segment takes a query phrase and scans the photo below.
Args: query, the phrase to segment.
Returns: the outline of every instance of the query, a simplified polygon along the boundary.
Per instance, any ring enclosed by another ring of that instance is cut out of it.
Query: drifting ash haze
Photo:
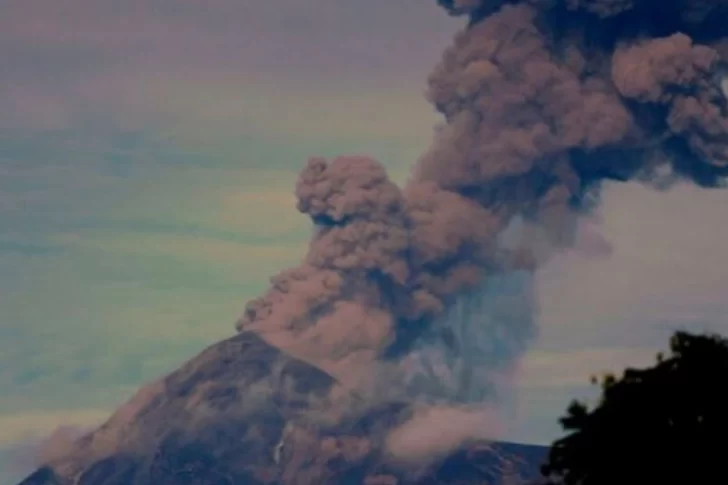
[[[728,108],[722,86],[728,63],[728,1],[664,0],[535,0],[519,2],[460,0],[439,2],[450,14],[470,16],[469,26],[459,33],[430,77],[428,97],[445,119],[429,151],[418,161],[411,180],[402,190],[389,180],[380,163],[365,157],[309,160],[296,185],[298,209],[312,218],[316,230],[303,263],[274,277],[267,294],[249,303],[236,328],[257,332],[268,341],[326,369],[344,382],[373,385],[380,394],[397,391],[413,399],[459,404],[483,403],[493,396],[495,375],[511,367],[534,333],[534,300],[530,274],[549,252],[573,244],[578,216],[598,202],[601,180],[637,180],[661,189],[682,178],[706,187],[720,186],[728,170]]]

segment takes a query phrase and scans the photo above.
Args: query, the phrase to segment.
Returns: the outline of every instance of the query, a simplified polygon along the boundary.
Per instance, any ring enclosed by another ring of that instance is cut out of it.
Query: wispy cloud
[[[51,131],[82,125],[100,127],[99,121],[116,131],[144,130],[152,126],[183,138],[226,135],[296,136],[376,138],[396,136],[408,141],[428,135],[431,111],[421,100],[425,76],[455,26],[436,12],[436,7],[414,0],[393,4],[380,0],[366,5],[319,0],[316,7],[289,0],[274,5],[260,2],[217,0],[203,4],[184,0],[169,6],[168,2],[132,0],[122,5],[107,1],[72,0],[61,4],[48,0],[9,1],[3,8],[0,38],[6,54],[0,64],[2,112],[15,114],[3,120],[3,128]],[[417,76],[420,88],[411,86],[413,74]],[[425,28],[429,36],[419,35]]]
[[[249,278],[265,279],[273,265],[291,265],[300,260],[304,248],[297,242],[286,245],[254,244],[201,237],[193,235],[172,235],[161,233],[153,234],[128,234],[109,233],[92,235],[69,235],[63,238],[70,246],[101,253],[101,258],[106,254],[110,257],[140,256],[149,259],[170,259],[182,264],[189,263],[208,267],[227,266],[230,272],[241,271]]]
[[[537,389],[550,388],[554,393],[564,389],[584,387],[588,385],[592,376],[600,376],[606,373],[614,373],[618,375],[627,367],[646,367],[654,364],[656,351],[653,347],[632,348],[628,347],[604,347],[600,348],[588,348],[549,352],[543,351],[535,351],[528,354],[521,366],[518,379],[520,385],[530,389]]]
[[[0,413],[0,447],[4,447],[10,444],[17,443],[45,438],[60,426],[71,426],[85,428],[101,424],[109,415],[109,410],[97,409],[75,409],[69,410],[35,411],[23,413],[16,413],[4,415]]]

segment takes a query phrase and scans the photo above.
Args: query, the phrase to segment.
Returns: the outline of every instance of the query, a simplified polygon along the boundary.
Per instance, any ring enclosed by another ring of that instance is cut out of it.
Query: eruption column
[[[577,218],[598,200],[600,183],[605,180],[636,180],[662,188],[681,178],[706,187],[720,186],[728,172],[728,105],[721,85],[728,60],[728,1],[664,0],[439,0],[449,13],[470,18],[429,78],[428,98],[444,118],[431,146],[416,165],[411,181],[402,190],[392,183],[379,163],[364,157],[341,157],[330,162],[313,158],[301,173],[296,189],[299,210],[309,215],[317,228],[303,263],[274,277],[269,292],[248,305],[237,328],[257,331],[270,341],[342,377],[387,363],[403,373],[403,378],[411,398],[457,402],[481,401],[488,398],[488,371],[506,368],[521,354],[533,332],[534,301],[529,274],[543,254],[528,235],[540,234],[538,247],[556,249],[573,243]],[[501,242],[502,233],[518,218],[528,228],[509,250]],[[518,281],[515,301],[492,295],[507,282]]]

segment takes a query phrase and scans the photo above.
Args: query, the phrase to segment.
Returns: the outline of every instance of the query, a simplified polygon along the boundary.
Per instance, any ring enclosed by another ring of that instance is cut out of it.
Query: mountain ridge
[[[413,410],[407,402],[389,402],[357,409],[356,396],[350,396],[349,406],[354,412],[338,415],[332,420],[325,419],[333,409],[330,395],[339,384],[335,378],[316,367],[294,358],[252,333],[243,332],[212,345],[168,375],[143,387],[102,426],[78,440],[64,456],[46,464],[22,481],[20,485],[199,485],[335,484],[400,485],[499,483],[500,477],[510,473],[526,479],[534,478],[547,449],[536,445],[474,441],[415,472],[394,462],[387,454],[385,443],[387,431],[411,418]]]

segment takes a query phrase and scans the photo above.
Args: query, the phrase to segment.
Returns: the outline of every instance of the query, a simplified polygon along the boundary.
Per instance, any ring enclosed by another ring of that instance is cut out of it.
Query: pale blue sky
[[[99,1],[11,0],[4,4],[0,31],[0,329],[0,450],[17,447],[19,443],[46,435],[58,425],[91,425],[102,419],[142,383],[165,373],[215,340],[230,335],[243,304],[266,287],[268,277],[301,257],[309,232],[308,222],[296,213],[291,192],[297,171],[309,155],[367,154],[382,160],[397,180],[404,181],[408,168],[427,145],[436,116],[422,97],[427,74],[462,21],[447,18],[431,2],[420,0],[319,0],[315,2],[226,0],[164,2],[160,0]],[[726,329],[728,266],[721,257],[728,237],[727,193],[680,187],[666,194],[631,186],[608,188],[599,228],[615,247],[611,258],[597,260],[566,253],[539,273],[541,334],[518,377],[520,407],[506,438],[546,443],[558,434],[556,419],[570,398],[584,393],[590,372],[648,362],[675,327]],[[25,471],[28,463],[13,465],[9,454],[0,454],[0,485]]]

